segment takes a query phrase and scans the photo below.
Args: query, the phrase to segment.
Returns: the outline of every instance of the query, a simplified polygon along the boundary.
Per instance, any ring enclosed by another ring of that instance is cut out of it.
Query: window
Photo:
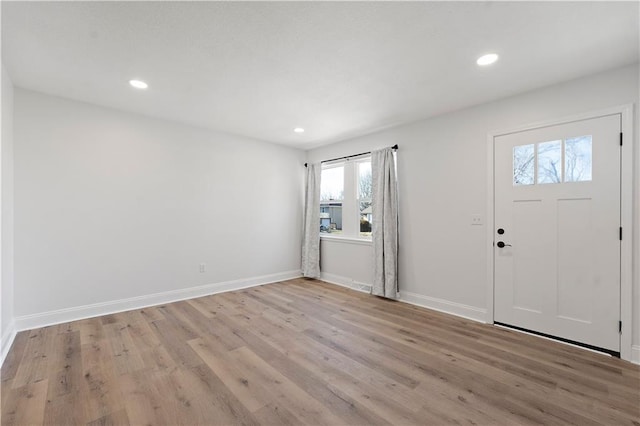
[[[592,181],[592,136],[582,136],[565,140],[565,182]]]
[[[553,184],[567,182],[592,181],[592,136],[588,135],[564,139],[517,146],[513,147],[513,186],[540,184]]]
[[[372,191],[371,156],[364,156],[356,159],[349,159],[342,161],[323,164],[321,179],[320,214],[320,234],[325,235],[339,235],[343,237],[371,238],[372,216],[371,207]]]
[[[532,144],[527,145],[515,146],[513,150],[514,185],[531,185],[534,183],[535,149],[534,151],[535,146]]]
[[[562,181],[562,141],[558,140],[559,141],[551,141],[537,144],[538,169],[537,184],[558,183]]]
[[[320,232],[327,233],[338,233],[342,232],[342,207],[344,196],[344,166],[340,165],[334,165],[323,168],[321,178],[320,215]]]
[[[372,183],[371,162],[370,158],[369,160],[357,162],[357,204],[359,211],[359,234],[363,237],[371,237],[372,227]]]

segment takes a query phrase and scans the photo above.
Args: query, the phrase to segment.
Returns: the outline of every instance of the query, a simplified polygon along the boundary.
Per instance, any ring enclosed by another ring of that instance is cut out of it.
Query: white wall
[[[13,302],[14,298],[13,267],[13,94],[14,90],[10,77],[2,64],[1,75],[2,84],[1,95],[1,142],[0,157],[1,161],[0,194],[0,224],[1,246],[0,244],[0,282],[0,363],[9,348],[13,335]]]
[[[15,316],[19,327],[39,325],[43,322],[69,319],[63,310],[168,292],[185,296],[179,291],[197,286],[220,283],[244,284],[298,273],[300,268],[301,215],[304,152],[267,143],[117,111],[15,88]],[[206,264],[206,273],[199,273],[200,263]],[[78,313],[100,313],[90,309]]]
[[[640,345],[640,254],[639,250],[640,212],[637,206],[640,199],[640,156],[638,146],[638,69],[636,65],[541,89],[499,101],[479,106],[309,151],[306,160],[312,162],[399,144],[398,165],[400,207],[400,288],[402,297],[415,302],[482,320],[486,317],[487,236],[485,227],[487,222],[487,134],[492,131],[563,117],[629,103],[636,103],[635,126],[635,168],[634,297],[633,344]],[[352,267],[352,258],[363,259],[363,246],[345,245],[337,249],[335,242],[322,242],[322,272],[331,276],[340,274],[346,282],[363,276],[363,263]],[[485,226],[470,226],[472,214],[482,214]],[[370,263],[364,265],[365,270],[372,268]]]
[[[373,280],[371,242],[367,241],[360,241],[352,240],[342,241],[335,239],[321,237],[321,250],[320,257],[321,279],[338,284],[344,285],[355,288],[361,288],[360,284],[364,284],[370,286]]]

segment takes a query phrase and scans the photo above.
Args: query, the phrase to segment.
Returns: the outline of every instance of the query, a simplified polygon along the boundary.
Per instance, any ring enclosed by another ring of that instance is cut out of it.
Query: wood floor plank
[[[111,345],[108,340],[102,339],[81,346],[81,351],[84,379],[80,387],[83,398],[83,404],[87,417],[87,422],[96,421],[102,418],[109,419],[111,415],[123,409],[124,403],[117,382],[117,375],[115,371],[115,364],[111,350]]]
[[[338,380],[345,379],[358,386],[357,391],[349,396],[357,403],[359,398],[369,389],[368,393],[376,395],[374,389],[379,387],[387,390],[386,394],[391,400],[395,400],[399,404],[417,410],[423,405],[419,397],[413,398],[408,388],[379,373],[376,369],[370,369],[351,359],[327,348],[303,334],[296,336],[294,340],[276,326],[265,321],[255,325],[252,329],[275,348],[283,352],[289,362],[289,367],[297,364],[308,371],[307,375],[319,375],[328,383],[334,383]],[[273,364],[278,363],[270,356],[268,361]],[[372,397],[367,394],[365,402],[369,403]],[[374,423],[374,419],[369,419],[366,423],[370,424]],[[255,350],[257,345],[251,343],[250,347]],[[284,366],[280,366],[281,371],[288,368]]]
[[[166,370],[175,367],[175,363],[161,341],[154,332],[151,324],[147,321],[147,317],[140,311],[133,311],[133,315],[129,319],[127,326],[127,330],[139,356],[142,361],[144,366],[143,370],[153,370],[151,371]]]
[[[73,392],[78,389],[82,381],[83,372],[82,367],[80,331],[68,331],[64,333],[54,336],[55,342],[54,351],[52,355],[52,362],[49,367],[49,376],[54,380],[49,380],[48,399],[56,398]]]
[[[272,401],[268,389],[256,382],[249,382],[243,369],[238,365],[232,362],[229,355],[221,352],[214,344],[209,343],[204,339],[200,338],[189,341],[189,344],[209,368],[225,385],[245,406],[251,413],[267,405]]]
[[[60,395],[55,398],[51,398],[47,395],[47,401],[45,405],[44,418],[43,424],[47,426],[74,425],[80,425],[85,424],[88,416],[84,407],[84,398],[79,388],[75,389],[70,392],[63,395]]]
[[[87,423],[87,426],[126,426],[130,425],[129,419],[125,409],[110,413],[100,418]]]
[[[459,347],[450,346],[447,353],[428,351],[429,359],[428,363],[413,362],[424,371],[429,370],[429,365],[435,362],[444,363],[451,361],[458,361],[459,370],[469,369],[475,375],[481,377],[488,371],[492,372],[491,377],[499,376],[504,383],[521,386],[522,391],[530,389],[531,393],[526,395],[527,401],[533,401],[536,394],[545,394],[554,393],[558,387],[555,376],[551,374],[545,374],[537,375],[519,366],[517,362],[513,363],[503,360],[512,354],[493,354],[492,358],[482,352],[482,347],[476,344],[473,350],[463,350]],[[422,347],[410,347],[410,343],[389,339],[392,334],[388,329],[384,337],[376,335],[370,325],[367,332],[363,330],[359,332],[366,340],[360,345],[369,345],[371,341],[381,345],[377,350],[382,354],[390,357],[402,359],[404,364],[410,364],[412,360],[424,358],[427,354]],[[555,408],[557,412],[562,410],[551,401],[547,403],[547,410],[551,411]],[[350,329],[351,322],[337,323],[344,329]],[[436,342],[435,346],[448,345],[446,341]],[[582,406],[576,403],[574,407],[579,410]],[[588,418],[584,417],[583,424],[588,423]],[[402,347],[402,351],[397,351],[395,347]],[[571,403],[572,399],[567,399],[564,403]],[[361,318],[359,325],[365,322]],[[599,388],[600,392],[607,389]],[[489,380],[489,376],[484,379]]]
[[[15,388],[6,395],[3,392],[2,411],[2,416],[0,416],[3,425],[36,425],[43,424],[45,405],[47,396],[48,380],[45,379]]]
[[[126,413],[131,424],[135,425],[152,424],[162,424],[164,421],[164,416],[158,390],[153,381],[148,379],[151,373],[148,371],[137,371],[127,374],[121,375],[118,379],[119,389],[124,401]]]
[[[595,379],[602,378],[606,383],[627,386],[637,387],[639,376],[623,375],[621,368],[607,367],[599,363],[584,364],[577,362],[570,365],[558,361],[558,357],[554,355],[549,355],[549,347],[556,346],[567,346],[554,342],[547,341],[546,346],[538,348],[530,346],[530,350],[525,353],[514,351],[514,356],[526,357],[537,362],[545,362],[552,369],[556,371],[560,368],[570,373],[582,373],[589,370],[589,379]],[[442,328],[439,324],[435,325],[432,321],[416,320],[394,316],[390,316],[374,311],[362,310],[349,315],[359,315],[358,319],[342,315],[342,318],[359,324],[363,314],[365,319],[382,321],[398,330],[403,331],[398,325],[404,325],[406,329],[413,330],[406,333],[412,333],[417,329],[423,332],[422,336],[439,337],[445,341],[449,341],[448,329]],[[491,348],[507,353],[511,352],[510,349],[516,349],[517,345],[503,339],[493,338],[483,334],[481,339],[479,333],[471,337],[461,336],[459,341],[467,340],[470,344],[472,339],[476,348],[481,346],[487,349]],[[603,359],[607,359],[607,355],[598,355]],[[557,376],[554,371],[551,376]]]
[[[43,380],[47,379],[50,361],[55,357],[55,353],[54,342],[56,333],[54,327],[46,327],[29,332],[29,340],[27,341],[23,356],[12,383],[12,388],[17,388]]]
[[[152,381],[158,390],[159,404],[161,408],[161,413],[164,424],[181,425],[205,424],[207,414],[202,408],[199,400],[197,396],[187,384],[188,380],[184,377],[184,373],[187,369],[176,368],[169,372],[154,373]]]
[[[177,365],[185,367],[193,367],[198,365],[202,362],[192,349],[186,343],[187,341],[199,337],[195,334],[191,333],[185,334],[183,331],[185,327],[180,327],[173,323],[171,319],[167,319],[151,322],[152,328],[155,334],[162,343],[171,358],[171,362]]]
[[[640,426],[640,366],[548,340],[369,295],[318,281],[303,278],[47,327],[19,333],[1,370],[1,425],[278,425],[387,425],[475,424],[616,425]]]
[[[156,306],[144,308],[138,311],[138,312],[147,322],[151,322],[160,320],[164,320],[165,318],[161,311],[160,312],[160,307]]]
[[[223,419],[230,424],[259,425],[258,421],[248,409],[224,384],[206,365],[201,365],[191,369],[192,374],[199,379],[201,392],[210,403],[217,408],[218,413],[217,418]]]
[[[376,425],[389,423],[384,418],[367,408],[372,397],[362,397],[367,390],[366,385],[361,383],[354,377],[332,368],[333,376],[328,375],[316,364],[308,362],[296,355],[293,348],[298,344],[310,349],[311,340],[300,342],[306,338],[302,335],[296,337],[296,342],[291,346],[278,339],[281,333],[269,333],[270,327],[278,328],[263,321],[251,328],[251,330],[239,328],[236,331],[243,339],[254,353],[267,362],[282,375],[286,377],[299,387],[305,390],[334,414],[342,419],[343,424],[359,424]],[[336,378],[347,380],[351,386],[358,386],[357,391],[350,394],[345,392],[335,385]]]
[[[290,411],[296,415],[304,424],[313,425],[332,425],[341,424],[343,421],[304,390],[291,381],[245,346],[232,351],[232,355],[247,374],[248,380],[263,383],[268,387],[275,402],[286,404]]]
[[[114,365],[116,374],[126,374],[144,369],[145,365],[134,341],[129,332],[130,325],[126,323],[112,323],[103,326],[106,338],[110,344],[113,355]]]
[[[542,364],[538,362],[524,357],[520,354],[484,345],[475,341],[471,347],[451,342],[441,331],[433,329],[422,335],[411,332],[414,341],[431,342],[431,347],[446,348],[447,352],[454,354],[469,361],[479,361],[480,365],[494,367],[501,371],[505,371],[526,380],[524,383],[531,385],[536,384],[547,387],[547,391],[558,389],[571,389],[586,394],[591,394],[599,400],[615,401],[620,408],[634,414],[638,409],[633,401],[627,401],[624,397],[625,393],[620,394],[617,382],[604,383],[587,376],[577,374],[573,371],[567,371],[561,372],[557,367]],[[360,334],[381,342],[386,341],[387,346],[393,347],[393,329],[387,329],[384,337],[377,337],[374,330],[386,327],[387,321],[359,316],[353,319],[347,316],[345,321],[335,323],[347,330],[360,329]],[[415,346],[410,342],[395,339],[395,344],[407,346]],[[536,368],[524,368],[523,365],[535,365]],[[418,356],[417,352],[413,353],[413,357]],[[341,316],[334,316],[338,321]],[[537,390],[544,392],[544,388]],[[421,345],[415,344],[419,349]],[[357,327],[353,326],[357,322]],[[409,332],[405,331],[403,335]]]
[[[286,408],[286,404],[271,403],[255,411],[255,416],[260,419],[262,425],[285,426],[296,426],[300,424],[300,420],[297,418]]]
[[[399,363],[392,359],[385,359],[383,362],[383,357],[375,351],[360,347],[354,347],[350,345],[349,339],[339,334],[338,330],[327,331],[314,329],[305,330],[305,333],[316,341],[325,345],[329,348],[351,358],[365,366],[372,369],[376,369],[382,374],[393,380],[413,389],[420,383],[414,376],[412,368],[410,366]]]
[[[30,331],[22,331],[17,334],[2,366],[1,374],[2,388],[2,392],[8,391],[8,388],[13,380],[22,360],[29,339]],[[4,389],[6,385],[7,389]]]
[[[215,311],[210,310],[207,304],[203,300],[206,298],[201,298],[186,300],[185,302],[192,306],[194,309],[198,310],[199,313],[206,318],[213,318],[215,314]]]
[[[429,336],[433,336],[433,334],[439,332],[438,330],[433,330],[433,329],[429,331]],[[352,321],[353,322],[360,324],[361,320],[361,318],[357,318],[354,322],[353,318]],[[413,327],[420,327],[420,323],[415,323],[417,324],[413,324]],[[523,369],[524,374],[528,374],[528,371],[524,370]],[[446,345],[446,341],[442,342],[440,342]],[[474,342],[474,346],[476,346],[479,344],[475,343]],[[338,316],[333,316],[338,318],[340,317]],[[421,323],[424,324],[424,322]],[[428,326],[428,325],[426,326],[427,328]],[[423,329],[424,327],[424,326],[422,327]]]
[[[80,321],[78,326],[80,333],[81,342],[83,345],[87,345],[104,340],[105,337],[101,319],[99,318],[92,318]]]
[[[221,322],[214,316],[210,318],[205,317],[196,309],[191,305],[185,302],[176,304],[176,314],[182,320],[189,324],[192,329],[199,335],[204,335],[218,342],[218,344],[223,345],[225,350],[231,350],[236,349],[244,345],[244,342],[237,336],[232,333],[227,325]]]

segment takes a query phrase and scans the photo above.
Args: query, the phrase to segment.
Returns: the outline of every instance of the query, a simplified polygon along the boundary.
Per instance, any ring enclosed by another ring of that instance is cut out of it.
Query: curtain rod
[[[327,160],[321,161],[321,163],[324,163],[338,160],[351,158],[360,156],[368,154],[371,154],[371,151],[367,152],[352,155],[335,158]],[[397,144],[393,146],[392,145],[391,149],[398,150],[398,144]],[[304,166],[307,167],[307,163],[305,163]]]

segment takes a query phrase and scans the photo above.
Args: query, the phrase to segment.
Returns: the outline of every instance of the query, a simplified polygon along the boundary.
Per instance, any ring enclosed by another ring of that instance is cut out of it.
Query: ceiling
[[[2,33],[3,61],[16,86],[82,101],[306,149],[520,93],[524,91],[637,62],[639,58],[639,3],[631,2],[2,2]],[[478,67],[474,61],[487,51],[500,54],[500,61],[485,68]],[[128,86],[128,80],[136,78],[150,83],[145,92]],[[301,134],[292,132],[296,126],[307,129]]]

